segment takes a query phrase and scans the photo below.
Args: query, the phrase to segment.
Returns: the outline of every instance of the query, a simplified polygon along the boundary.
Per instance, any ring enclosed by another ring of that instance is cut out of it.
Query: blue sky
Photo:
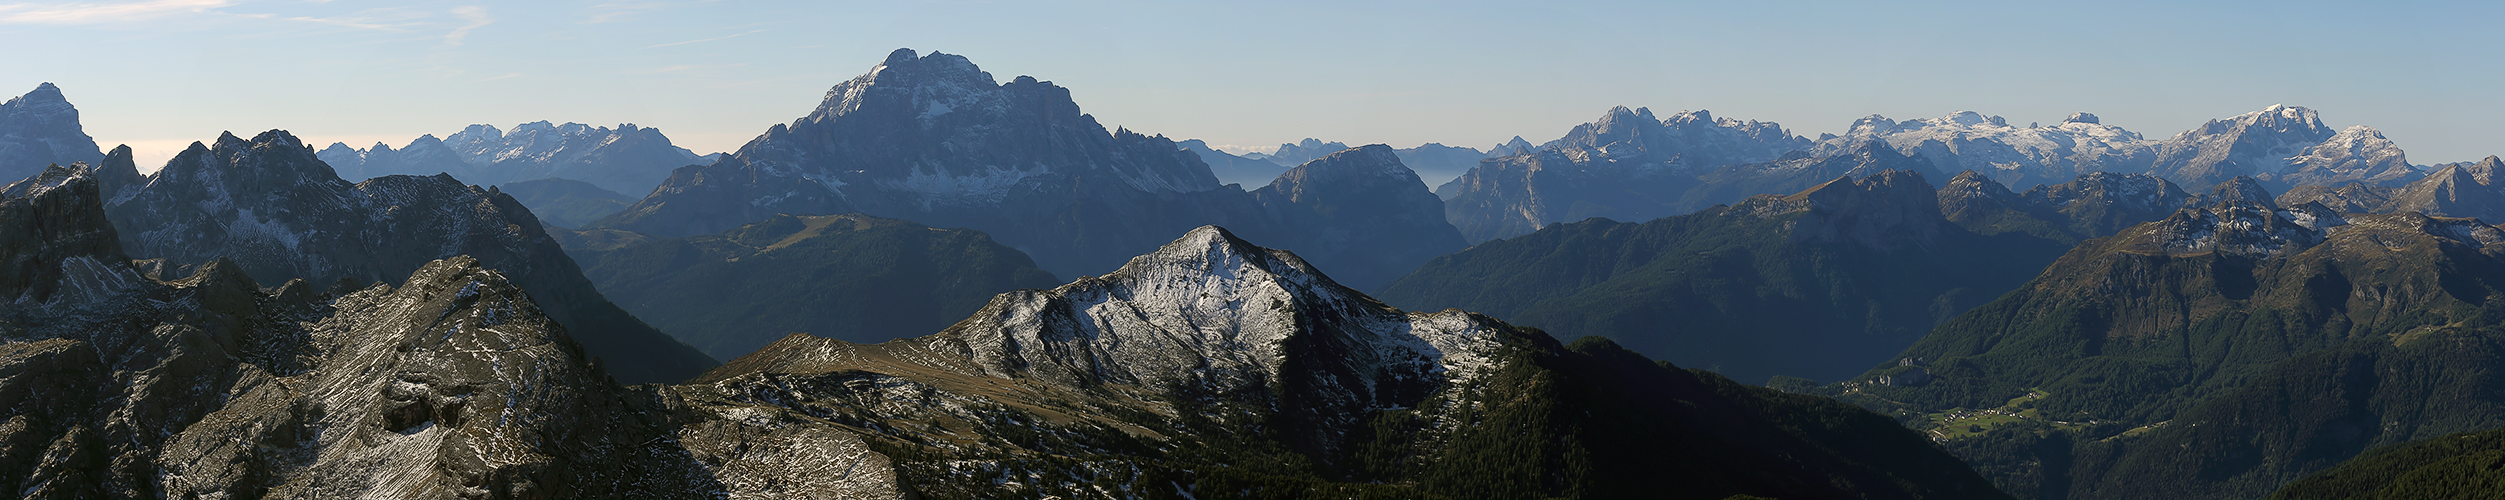
[[[534,120],[654,126],[699,153],[734,149],[769,126],[805,115],[832,85],[861,73],[898,47],[966,55],[1002,81],[1027,74],[1071,88],[1080,105],[1108,126],[1262,149],[1305,137],[1403,147],[1432,142],[1483,148],[1516,135],[1543,142],[1615,105],[1712,110],[1717,116],[1775,121],[1804,136],[1838,131],[1870,113],[1904,120],[1973,110],[2022,122],[2054,122],[2077,110],[2155,138],[2276,103],[2314,107],[2331,126],[2374,125],[2425,165],[2505,154],[2505,50],[2493,26],[2505,9],[2491,2],[1828,2],[1818,1],[1696,2],[881,2],[613,1],[528,3],[188,0],[5,3],[0,0],[0,92],[14,95],[45,81],[60,83],[100,144],[132,143],[149,169],[191,141],[282,127],[318,143],[401,144],[422,133],[449,134],[472,122],[506,126]]]

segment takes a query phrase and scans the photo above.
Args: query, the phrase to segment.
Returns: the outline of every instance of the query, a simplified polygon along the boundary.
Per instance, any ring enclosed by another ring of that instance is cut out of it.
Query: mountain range
[[[162,276],[188,275],[184,267],[220,259],[260,283],[280,283],[299,278],[329,289],[399,281],[428,262],[464,255],[510,277],[511,282],[531,293],[550,319],[561,324],[615,375],[630,382],[667,382],[689,378],[717,364],[713,359],[651,327],[609,302],[525,207],[496,189],[466,185],[448,175],[379,177],[353,184],[338,177],[313,151],[287,132],[272,130],[248,140],[226,133],[211,144],[194,143],[152,174],[138,175],[127,148],[118,148],[91,174],[106,194],[105,210],[121,239],[120,248],[136,258],[161,259]]]
[[[2276,104],[2259,111],[2210,122],[2167,139],[2154,140],[2102,122],[2093,114],[2077,112],[2056,125],[2014,125],[2002,118],[1964,110],[1944,117],[1897,121],[1875,115],[1855,121],[1844,135],[1826,134],[1814,141],[1788,135],[1776,124],[1713,118],[1698,111],[1656,121],[1648,111],[1617,108],[1529,152],[1512,147],[1436,190],[1448,200],[1448,217],[1472,242],[1523,234],[1545,225],[1596,216],[1634,221],[1679,214],[1756,195],[1789,192],[1743,185],[1700,189],[1710,176],[1725,170],[1767,169],[1735,166],[1771,160],[1847,156],[1881,142],[1894,151],[1928,160],[1932,172],[1975,171],[2018,190],[2062,182],[2090,173],[2150,174],[2181,185],[2210,186],[2245,176],[2272,190],[2353,184],[2396,188],[2426,177],[2428,169],[2410,165],[2401,149],[2375,129],[2359,125],[2336,131],[2322,124],[2316,110]]]
[[[254,497],[833,498],[1326,496],[1619,498],[1678,482],[1671,498],[1785,497],[2006,498],[1927,441],[1882,417],[1838,402],[1734,384],[1717,376],[1674,369],[1599,341],[1563,346],[1543,334],[1461,311],[1402,313],[1335,283],[1292,253],[1256,247],[1215,226],[1197,229],[1108,275],[997,296],[972,316],[932,336],[860,345],[795,334],[682,385],[619,386],[505,274],[464,256],[425,263],[400,282],[315,291],[301,278],[268,289],[228,260],[210,260],[176,280],[122,255],[97,172],[82,163],[0,188],[0,232],[0,260],[33,271],[0,276],[0,295],[18,297],[0,315],[1,466],[0,485],[33,497]]]
[[[0,104],[0,173],[25,172],[0,188],[0,487],[28,498],[2031,498],[2472,498],[2493,493],[2505,429],[2505,228],[2504,160],[2416,165],[2373,127],[2330,128],[2309,108],[2276,105],[2153,140],[2080,112],[2048,127],[1968,111],[1901,122],[1875,115],[1813,140],[1767,122],[1619,107],[1542,145],[1517,137],[1491,148],[1354,146],[1310,138],[1246,156],[1099,124],[1061,87],[1023,75],[1003,84],[962,56],[899,50],[797,119],[720,156],[695,156],[652,129],[540,122],[422,137],[404,147],[314,149],[284,130],[196,143],[145,175],[128,145],[101,152],[55,85]]]
[[[470,184],[495,185],[546,178],[562,178],[586,182],[609,191],[639,195],[648,193],[678,167],[711,161],[712,155],[701,156],[672,144],[659,130],[625,123],[613,129],[574,123],[557,124],[541,121],[516,125],[509,133],[490,125],[475,124],[441,139],[426,134],[397,149],[381,142],[361,150],[336,142],[318,152],[318,156],[346,179],[363,179],[388,175],[430,175],[445,173]]]
[[[1472,243],[1524,234],[1549,224],[1598,217],[1636,221],[1686,213],[1713,204],[1685,199],[1685,194],[1703,184],[1698,177],[1724,165],[1766,162],[1780,158],[1794,161],[1811,160],[1802,155],[1784,156],[1808,148],[1809,140],[1788,134],[1778,124],[1715,118],[1704,112],[1684,112],[1659,120],[1648,110],[1617,107],[1604,114],[1598,121],[1576,126],[1566,136],[1530,152],[1489,159],[1436,190],[1447,200],[1446,216]],[[1751,195],[1783,191],[1746,192],[1719,202],[1736,201]]]

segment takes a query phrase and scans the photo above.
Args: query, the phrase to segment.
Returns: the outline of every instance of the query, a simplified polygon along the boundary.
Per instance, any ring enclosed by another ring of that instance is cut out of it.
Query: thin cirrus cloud
[[[458,46],[464,43],[469,33],[478,28],[494,23],[495,19],[487,15],[485,8],[478,6],[462,6],[451,9],[451,14],[468,22],[443,36],[444,44]]]
[[[660,44],[642,47],[646,49],[675,46],[707,42],[723,40],[766,31],[765,29],[759,29],[725,36]]]
[[[45,5],[25,3],[0,4],[0,23],[81,25],[121,23],[151,19],[171,14],[203,12],[235,4],[229,0],[156,0],[152,1],[113,3],[90,3],[86,2],[57,5]]]

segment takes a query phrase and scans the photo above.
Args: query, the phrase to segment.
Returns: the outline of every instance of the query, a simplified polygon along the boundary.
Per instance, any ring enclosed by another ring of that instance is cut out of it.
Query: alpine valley
[[[1297,140],[1263,151],[1100,124],[1066,88],[1028,75],[999,80],[964,56],[900,49],[826,92],[816,106],[725,153],[697,154],[647,126],[533,122],[361,147],[310,144],[290,130],[218,134],[144,170],[131,146],[101,149],[60,87],[47,83],[0,105],[0,491],[24,499],[634,498],[1119,499],[2194,499],[2495,498],[2505,479],[2505,261],[2505,160],[2417,164],[2377,128],[2326,125],[2318,110],[2281,104],[2149,137],[2081,111],[2046,125],[1969,111],[1901,121],[1871,114],[1828,134],[1711,113],[1616,106],[1544,143],[1518,137],[1486,148]]]

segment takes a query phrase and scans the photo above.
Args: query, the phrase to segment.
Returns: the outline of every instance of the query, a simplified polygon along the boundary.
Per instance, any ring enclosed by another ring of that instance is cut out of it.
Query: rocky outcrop
[[[99,165],[103,156],[95,141],[84,132],[77,109],[68,102],[58,87],[50,83],[43,83],[30,92],[0,104],[0,179],[12,180],[25,178],[40,173],[49,165],[67,165],[79,162]]]
[[[0,226],[0,260],[0,290],[0,301],[12,301],[17,304],[39,304],[52,300],[66,273],[75,273],[85,266],[110,264],[127,260],[102,208],[101,187],[91,176],[83,175],[90,167],[80,162],[69,167],[53,165],[37,175],[0,187],[0,220],[15,222]],[[62,267],[75,259],[86,259],[68,268]]]
[[[500,192],[466,185],[448,176],[387,176],[352,185],[338,177],[312,150],[284,131],[270,131],[248,140],[225,134],[212,146],[195,143],[142,183],[123,189],[107,201],[107,211],[125,248],[135,258],[161,258],[180,265],[229,258],[245,273],[264,283],[301,279],[326,285],[345,279],[354,283],[395,282],[429,261],[466,254],[509,276],[621,378],[636,382],[678,381],[715,365],[711,359],[634,318],[605,299],[524,206]]]
[[[1204,163],[1208,165],[1213,174],[1222,183],[1244,186],[1264,185],[1294,165],[1283,165],[1262,159],[1245,158],[1209,148],[1203,140],[1191,139],[1178,142],[1177,146],[1196,155]]]

